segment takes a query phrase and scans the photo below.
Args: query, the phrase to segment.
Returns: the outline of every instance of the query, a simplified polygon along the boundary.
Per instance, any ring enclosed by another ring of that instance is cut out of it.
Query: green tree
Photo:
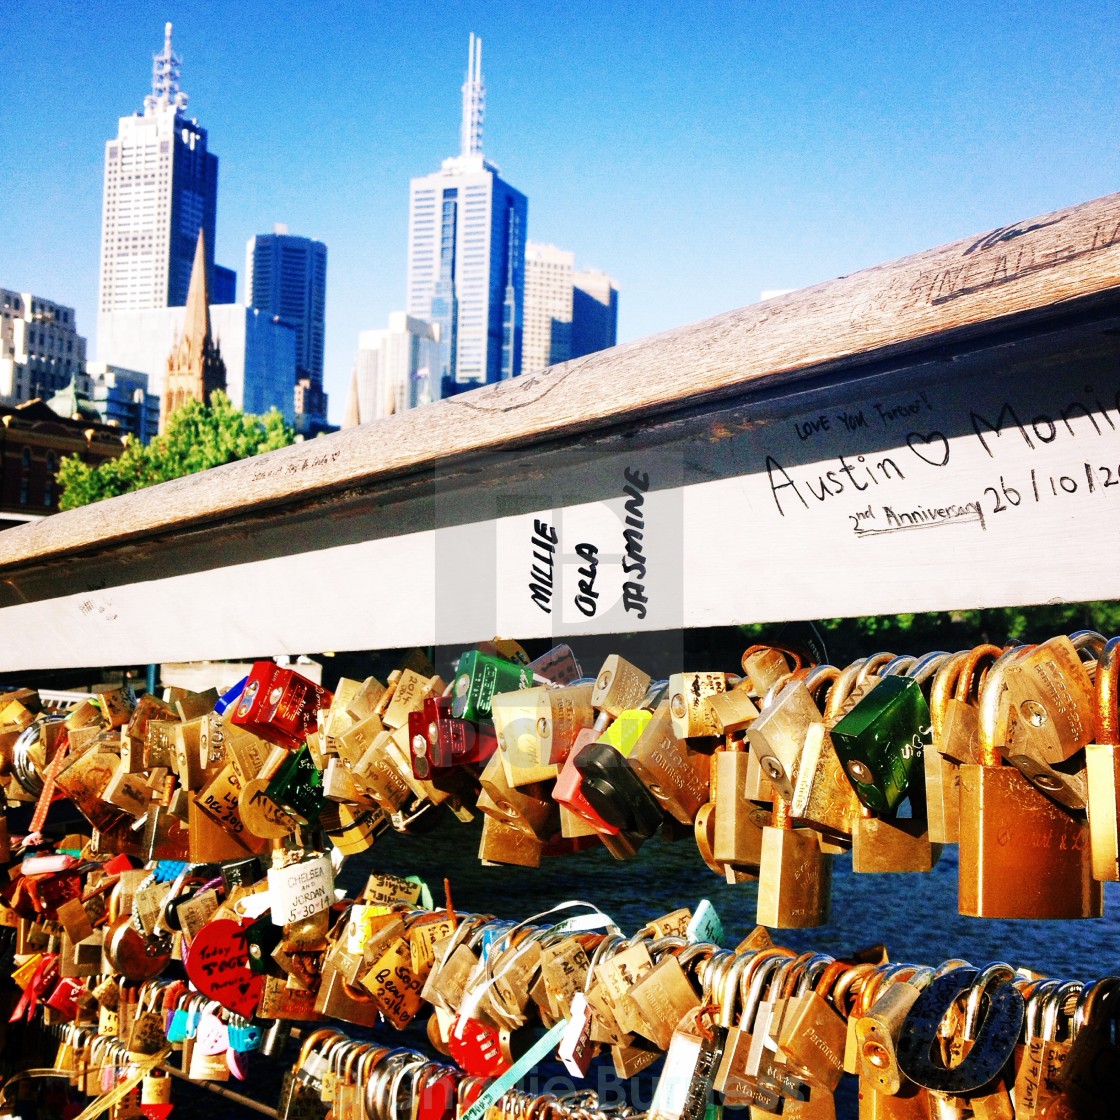
[[[261,417],[236,410],[225,391],[214,391],[208,404],[196,401],[189,402],[170,415],[166,431],[144,445],[129,435],[122,456],[93,467],[74,455],[61,459],[57,477],[62,488],[60,507],[63,511],[289,445],[296,435],[275,407]]]

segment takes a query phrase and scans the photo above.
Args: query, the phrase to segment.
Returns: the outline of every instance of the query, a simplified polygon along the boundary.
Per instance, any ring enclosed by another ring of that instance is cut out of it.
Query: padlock
[[[330,707],[332,694],[296,672],[270,661],[256,661],[248,676],[237,705],[230,717],[233,724],[261,738],[290,750],[296,750],[303,744],[308,732],[316,727],[318,709]]]
[[[777,1082],[760,1076],[762,1053],[769,1034],[772,1005],[767,1003],[765,994],[775,975],[793,959],[790,950],[768,950],[744,958],[746,967],[733,963],[718,986],[718,1003],[725,1036],[723,1052],[713,1080],[724,1105],[737,1108],[748,1106],[771,1113],[781,1110],[781,1096]],[[734,1015],[738,1000],[738,1018]]]
[[[1017,1049],[1014,1078],[1015,1116],[1018,1120],[1038,1120],[1042,1117],[1071,1114],[1078,1115],[1060,1082],[1063,1068],[1072,1047],[1074,1032],[1074,1013],[1082,987],[1081,983],[1064,983],[1056,981],[1040,981],[1033,985],[1028,996],[1022,1044]],[[1070,1014],[1064,1014],[1065,1005],[1072,1000]]]
[[[508,783],[515,786],[554,778],[581,729],[594,725],[594,712],[590,700],[593,684],[577,684],[558,688],[539,686],[519,691],[495,694],[492,713],[499,749],[497,756],[501,759]]]
[[[428,697],[420,712],[410,712],[408,718],[410,754],[413,774],[419,779],[428,780],[434,775],[444,774],[456,766],[486,762],[495,752],[497,741],[492,726],[452,717],[452,703],[448,698]]]
[[[857,1017],[855,1024],[855,1040],[859,1051],[858,1068],[874,1091],[887,1096],[896,1096],[903,1090],[905,1079],[898,1065],[897,1043],[910,1010],[932,978],[933,970],[900,966],[885,971],[883,982],[876,988],[874,1001]]]
[[[309,747],[305,744],[295,751],[281,766],[269,782],[266,789],[267,796],[278,806],[302,825],[314,825],[323,809],[325,799],[322,787],[322,774],[313,761]]]
[[[815,834],[811,829],[795,829],[790,818],[789,803],[779,797],[774,801],[773,824],[764,826],[761,849],[756,922],[770,928],[806,928],[825,924],[828,920],[832,869],[831,858],[822,853]]]
[[[389,685],[379,701],[377,712],[387,729],[396,730],[407,727],[407,720],[409,712],[421,710],[424,700],[430,696],[443,694],[444,686],[443,681],[432,673],[430,665],[424,664],[422,672],[408,665],[389,675]]]
[[[911,1007],[896,1041],[897,1062],[901,1071],[914,1082],[938,1093],[964,1095],[989,1084],[1004,1068],[1013,1054],[1025,1017],[1025,1002],[1021,993],[1010,981],[1013,971],[1006,966],[991,966],[983,976],[984,1004],[978,1005],[972,1020],[966,1019],[969,1048],[958,1063],[949,1067],[936,1043],[940,1025],[959,998],[981,979],[980,970],[963,966],[935,975]]]
[[[1117,1020],[1120,1016],[1120,981],[1115,977],[1107,977],[1086,985],[1080,996],[1075,1015],[1072,1042],[1057,1075],[1057,1084],[1074,1108],[1075,1115],[1100,1120],[1113,1113],[1120,1089],[1120,1047],[1117,1043]]]
[[[532,672],[556,685],[565,685],[574,683],[583,677],[583,671],[574,653],[567,644],[560,643],[547,651],[539,657],[529,662],[528,667]]]
[[[1120,637],[1114,637],[1104,646],[1097,665],[1095,687],[1096,697],[1093,742],[1086,745],[1087,807],[1092,873],[1099,882],[1120,880],[1120,753],[1120,720],[1117,709],[1118,693],[1120,689]]]
[[[1017,754],[1028,754],[1050,764],[1064,762],[1090,741],[1094,724],[1092,679],[1071,638],[1060,634],[1024,652],[1005,672],[1006,701],[1017,714],[1013,736],[1008,745]],[[1105,640],[1098,634],[1090,634],[1103,645]]]
[[[617,718],[622,711],[640,707],[651,682],[650,676],[617,654],[612,654],[607,657],[597,676],[590,702],[595,708],[608,713],[612,718]]]
[[[702,1009],[685,1015],[674,1031],[649,1112],[650,1120],[703,1120],[712,1100],[712,1086],[723,1052],[726,1028],[711,1024],[709,1012]]]
[[[923,765],[926,802],[926,815],[931,843],[956,843],[959,838],[959,809],[960,761],[946,753],[946,712],[958,683],[962,680],[969,651],[959,651],[947,660],[938,670],[931,686],[929,702],[930,711],[931,743],[923,753]]]
[[[808,726],[800,758],[793,799],[790,803],[791,816],[796,824],[810,827],[832,838],[850,839],[855,821],[860,816],[860,803],[835,750],[825,723],[813,723]]]
[[[479,777],[482,792],[477,799],[477,807],[486,814],[496,818],[505,824],[531,834],[543,841],[555,835],[559,828],[559,816],[557,804],[548,793],[548,787],[539,782],[514,787],[507,780],[505,770],[499,755],[495,754],[490,758]]]
[[[998,718],[1000,752],[1007,763],[1019,769],[1028,780],[1052,800],[1078,814],[1086,809],[1088,795],[1084,755],[1079,747],[1062,759],[1052,761],[1048,754],[1064,752],[1052,746],[1055,739],[1078,738],[1082,744],[1092,733],[1092,715],[1093,687],[1075,646],[1073,660],[1068,664],[1072,679],[1068,685],[1059,684],[1060,673],[1070,655],[1067,647],[1059,643],[1056,647],[1063,657],[1045,659],[1035,665],[1038,673],[1020,677],[1014,698],[1006,686],[1007,676],[1016,665],[1033,657],[1036,646],[1020,646],[1002,662],[1004,686],[1000,696]],[[1083,715],[1073,706],[1082,700],[1081,689],[1087,687],[1090,707],[1089,726],[1085,728]],[[1101,636],[1087,632],[1093,640]],[[1069,645],[1073,645],[1073,639],[1063,639]],[[1054,690],[1052,695],[1044,696],[1047,690]]]
[[[785,647],[769,645],[752,645],[745,650],[741,658],[742,671],[756,697],[761,697],[802,666],[802,657],[800,653]]]
[[[825,957],[819,966],[806,968],[799,986],[782,1022],[778,1042],[791,1065],[813,1081],[831,1092],[835,1091],[842,1077],[846,1030],[846,1022],[829,998],[832,986],[848,966],[842,962],[830,962]]]
[[[646,973],[635,980],[627,994],[637,1007],[642,1021],[638,1032],[663,1050],[668,1050],[675,1027],[685,1015],[701,1007],[701,1002],[688,976],[675,956],[668,955],[663,957]]]
[[[727,674],[718,672],[673,673],[669,679],[669,702],[673,728],[680,739],[717,735],[721,733],[721,725],[707,703],[709,697],[725,692],[728,686]]]
[[[745,797],[746,773],[750,758],[745,749],[720,749],[712,755],[713,831],[712,858],[717,862],[755,869],[761,863],[761,859],[766,812]]]
[[[1004,669],[1021,651],[1013,648],[991,666],[981,692],[978,747],[981,763],[961,766],[959,909],[962,914],[981,917],[1066,918],[1101,916],[1103,906],[1100,885],[1092,879],[1087,825],[1040,793],[1015,767],[1000,765],[998,745]]]
[[[658,803],[630,768],[622,754],[614,747],[604,743],[592,743],[579,753],[574,765],[582,777],[581,791],[598,815],[627,835],[644,839],[652,836],[663,820],[663,813]]]
[[[809,724],[822,722],[823,717],[814,696],[837,679],[839,672],[834,666],[815,666],[805,677],[786,681],[772,698],[764,703],[760,716],[746,729],[752,752],[758,759],[764,773],[779,794],[792,801],[799,761]]]
[[[711,759],[710,754],[692,749],[673,729],[668,700],[662,700],[657,706],[650,720],[628,756],[629,764],[642,782],[673,818],[685,825],[692,825],[701,806],[708,800]]]
[[[491,717],[492,699],[495,694],[512,692],[528,688],[534,683],[533,674],[525,665],[517,664],[502,657],[469,649],[460,656],[451,695],[450,714],[452,718],[477,722]]]
[[[309,1032],[304,1040],[296,1066],[286,1072],[283,1079],[277,1112],[279,1120],[325,1120],[328,1109],[320,1097],[323,1076],[329,1067],[329,1059],[320,1052],[322,1045],[329,1040],[338,1040],[344,1037],[337,1032],[327,1029],[320,1029]]]
[[[832,728],[831,741],[861,802],[872,811],[893,814],[907,794],[911,774],[929,740],[930,716],[928,705],[920,685],[913,677],[887,675]]]
[[[521,830],[490,814],[484,814],[479,851],[479,859],[483,865],[510,864],[539,868],[544,842],[531,832]]]
[[[573,815],[582,821],[594,832],[616,836],[620,829],[597,813],[582,791],[583,776],[576,766],[576,761],[582,751],[598,740],[599,733],[592,728],[582,730],[560,770],[552,791],[553,800],[561,806],[563,831],[563,817],[565,813]]]

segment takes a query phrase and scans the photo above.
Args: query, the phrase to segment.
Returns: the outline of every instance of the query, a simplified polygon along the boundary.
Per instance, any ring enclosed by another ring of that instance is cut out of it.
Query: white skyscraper
[[[388,328],[359,332],[359,347],[354,359],[349,397],[343,426],[347,427],[392,415],[439,398],[439,379],[432,375],[439,361],[439,326],[398,311],[390,314]]]
[[[522,368],[526,374],[571,358],[571,344],[574,254],[551,245],[528,242],[526,246],[524,335]]]
[[[185,116],[187,97],[179,87],[180,61],[171,46],[172,24],[166,23],[164,50],[154,57],[152,92],[145,99],[143,113],[120,118],[118,136],[106,143],[99,304],[99,313],[185,305],[194,252],[201,227],[206,237],[208,275],[213,277],[218,158],[207,150],[207,131]]]
[[[483,90],[480,40],[470,35],[468,74],[464,84],[460,155],[444,160],[438,172],[411,181],[410,199],[407,314],[438,324],[441,350],[439,372],[446,393],[508,378],[521,373],[527,198],[500,178],[497,167],[482,155]]]

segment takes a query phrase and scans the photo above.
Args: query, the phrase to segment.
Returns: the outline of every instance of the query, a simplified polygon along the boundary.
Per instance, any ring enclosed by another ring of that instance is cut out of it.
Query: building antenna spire
[[[187,95],[180,90],[180,76],[181,60],[172,48],[172,33],[173,25],[169,20],[165,25],[165,38],[162,52],[153,56],[152,79],[152,92],[145,100],[145,113],[150,112],[161,106],[172,106],[178,111],[185,109],[188,101]]]
[[[471,32],[469,39],[469,52],[467,78],[462,88],[463,102],[461,132],[461,155],[466,156],[482,154],[483,119],[485,110],[485,91],[483,83],[481,58],[482,52],[482,39]]]

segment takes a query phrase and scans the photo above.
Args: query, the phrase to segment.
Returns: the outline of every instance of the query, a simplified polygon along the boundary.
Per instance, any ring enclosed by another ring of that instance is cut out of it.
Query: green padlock
[[[315,825],[324,806],[325,800],[323,791],[322,774],[317,768],[306,744],[284,762],[266,788],[267,796],[302,825]]]
[[[526,667],[477,650],[468,650],[460,656],[452,693],[452,717],[476,722],[492,717],[491,703],[493,695],[528,688],[534,683],[533,673]]]
[[[889,814],[895,812],[907,794],[913,769],[931,740],[931,720],[927,700],[917,680],[903,676],[886,676],[836,724],[831,733],[832,742],[861,803],[874,812]]]

